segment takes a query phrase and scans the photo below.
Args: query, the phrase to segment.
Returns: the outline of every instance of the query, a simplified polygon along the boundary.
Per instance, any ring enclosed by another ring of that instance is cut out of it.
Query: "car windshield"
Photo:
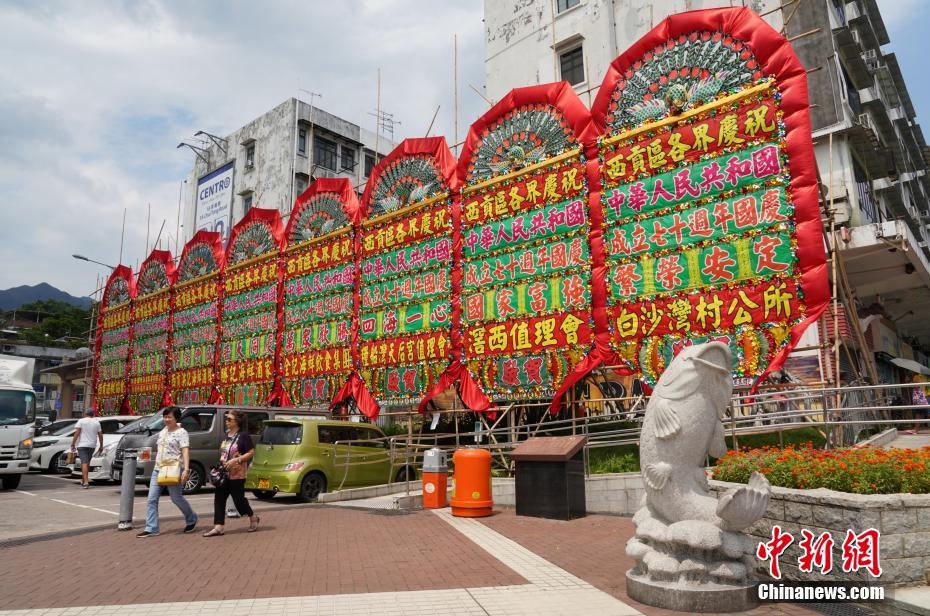
[[[118,434],[124,434],[145,431],[157,416],[148,416],[136,420],[120,428],[115,432]],[[160,416],[156,418],[160,420]]]
[[[36,408],[35,407],[35,394],[32,392],[9,390],[0,390],[0,425],[23,425],[33,423],[35,419]]]
[[[278,445],[285,445],[298,444],[301,442],[303,427],[298,424],[266,424],[261,439],[261,444]]]
[[[73,434],[76,430],[76,423],[73,423],[60,427],[50,433],[50,436],[69,436]]]

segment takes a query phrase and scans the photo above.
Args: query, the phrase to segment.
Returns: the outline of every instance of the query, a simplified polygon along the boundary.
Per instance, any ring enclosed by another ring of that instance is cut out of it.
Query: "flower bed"
[[[763,473],[774,486],[801,489],[825,488],[841,492],[864,494],[896,494],[901,493],[930,494],[930,446],[917,450],[903,449],[853,448],[828,451],[816,449],[809,443],[798,447],[790,446],[783,449],[769,447],[729,452],[716,463],[713,472],[714,479],[739,483],[746,483],[754,470]]]

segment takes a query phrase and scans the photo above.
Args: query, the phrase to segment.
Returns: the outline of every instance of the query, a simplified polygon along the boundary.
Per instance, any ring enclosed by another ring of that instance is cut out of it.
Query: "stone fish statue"
[[[764,476],[754,473],[747,486],[732,490],[718,498],[709,489],[704,467],[706,456],[721,457],[726,451],[721,416],[732,395],[731,354],[724,343],[712,342],[685,348],[671,363],[659,379],[646,410],[640,443],[640,459],[645,491],[644,504],[635,515],[636,535],[627,543],[627,553],[637,562],[627,574],[629,596],[646,604],[687,611],[732,611],[746,609],[752,604],[750,585],[753,581],[755,543],[739,532],[765,515],[770,496],[770,484]]]

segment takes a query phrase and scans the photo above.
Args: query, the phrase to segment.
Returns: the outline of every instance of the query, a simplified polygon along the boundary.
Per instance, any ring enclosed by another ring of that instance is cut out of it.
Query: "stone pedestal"
[[[626,573],[627,593],[630,598],[650,606],[690,613],[736,612],[750,610],[758,605],[755,586],[732,586],[713,584],[683,584],[650,581],[646,576],[636,574],[631,570]]]

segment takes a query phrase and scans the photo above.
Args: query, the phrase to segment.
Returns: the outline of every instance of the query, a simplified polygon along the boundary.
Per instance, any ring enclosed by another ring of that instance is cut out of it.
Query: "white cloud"
[[[75,295],[93,291],[96,267],[71,259],[72,252],[113,264],[118,260],[123,209],[128,211],[123,262],[135,266],[144,256],[147,204],[151,203],[151,237],[166,219],[164,235],[174,235],[179,182],[191,165],[189,153],[174,150],[178,141],[201,129],[224,135],[295,94],[298,86],[324,94],[315,103],[330,112],[372,129],[378,67],[382,75],[381,107],[401,121],[396,137],[423,136],[437,105],[442,105],[432,134],[444,134],[452,142],[452,34],[459,33],[459,138],[487,106],[466,84],[483,85],[483,8],[480,0],[433,2],[383,0],[362,2],[189,3],[163,2],[3,3],[0,12],[0,142],[0,193],[4,198],[0,236],[0,288],[46,281]]]

